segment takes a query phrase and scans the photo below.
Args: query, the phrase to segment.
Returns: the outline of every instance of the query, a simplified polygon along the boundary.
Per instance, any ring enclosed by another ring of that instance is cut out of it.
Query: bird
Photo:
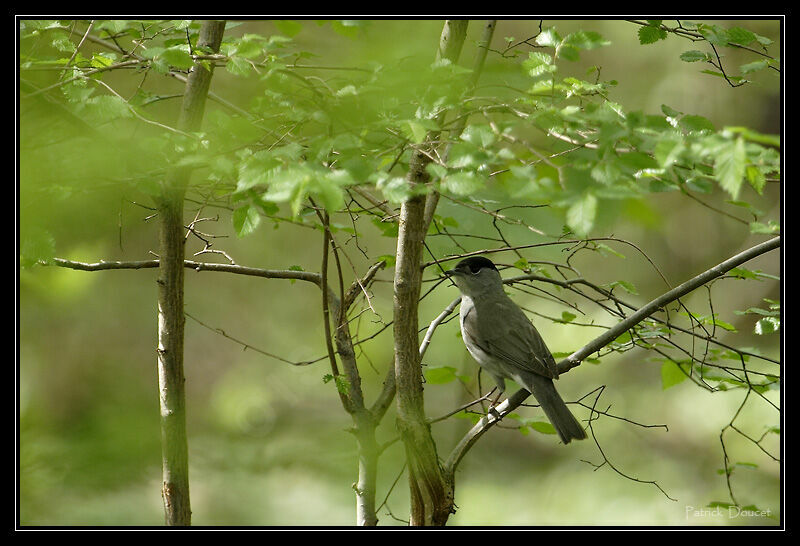
[[[461,294],[460,321],[462,339],[468,351],[477,362],[495,381],[499,390],[497,399],[505,391],[505,379],[511,379],[531,393],[536,399],[564,444],[586,438],[586,432],[556,390],[553,380],[559,377],[556,362],[542,337],[525,314],[504,291],[502,279],[496,265],[490,260],[482,256],[474,256],[462,260],[452,269],[444,273],[453,280]]]

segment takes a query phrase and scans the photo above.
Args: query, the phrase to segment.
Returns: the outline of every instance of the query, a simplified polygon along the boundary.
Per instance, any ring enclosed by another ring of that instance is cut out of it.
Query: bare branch
[[[723,275],[728,271],[756,257],[780,247],[781,237],[779,236],[750,248],[728,259],[698,275],[653,300],[625,319],[593,340],[558,364],[558,372],[562,374],[579,365],[584,359],[605,346],[625,332],[663,307],[710,281]],[[452,474],[465,454],[485,432],[499,421],[498,417],[487,415],[468,431],[455,448],[451,452],[444,466],[446,472]],[[495,408],[500,419],[522,404],[531,394],[526,390],[520,389]]]

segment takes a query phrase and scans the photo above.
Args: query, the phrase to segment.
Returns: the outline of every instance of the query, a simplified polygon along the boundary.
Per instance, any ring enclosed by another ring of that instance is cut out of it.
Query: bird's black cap
[[[473,257],[467,258],[459,262],[454,269],[465,272],[476,273],[484,268],[494,269],[496,271],[498,270],[492,261],[482,256],[475,256]]]

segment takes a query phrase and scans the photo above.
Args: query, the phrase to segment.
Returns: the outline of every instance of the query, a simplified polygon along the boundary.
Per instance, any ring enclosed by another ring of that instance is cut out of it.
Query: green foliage
[[[753,330],[755,334],[760,335],[775,333],[780,330],[781,320],[781,306],[779,301],[768,299],[763,299],[768,305],[768,309],[756,307],[751,307],[743,311],[734,311],[739,315],[754,315],[762,317],[756,323]]]
[[[411,40],[364,59],[348,51],[368,49],[381,40],[366,21],[318,21],[230,22],[218,56],[197,47],[199,22],[187,20],[96,20],[92,32],[100,40],[79,44],[88,21],[24,20],[20,24],[21,123],[21,208],[20,265],[29,266],[80,247],[74,243],[84,233],[119,234],[119,240],[89,254],[120,248],[130,224],[119,209],[136,200],[144,217],[153,215],[148,197],[158,197],[166,173],[179,166],[195,170],[187,195],[191,210],[217,208],[233,225],[232,245],[255,245],[252,256],[263,256],[264,226],[295,224],[317,237],[316,207],[339,215],[330,225],[344,251],[356,248],[391,267],[398,233],[397,206],[410,197],[436,190],[444,194],[430,229],[427,249],[435,258],[502,243],[492,225],[453,205],[491,212],[491,220],[516,244],[536,243],[541,233],[565,235],[565,239],[610,235],[620,223],[660,226],[659,199],[698,197],[746,216],[745,223],[727,225],[709,239],[721,250],[735,236],[780,234],[780,224],[763,213],[781,178],[781,137],[677,109],[678,99],[650,112],[628,107],[615,81],[603,77],[601,54],[622,54],[587,21],[585,30],[570,32],[547,26],[526,41],[508,40],[509,51],[488,50],[487,68],[473,89],[470,60],[431,62],[432,55],[417,56]],[[745,28],[680,21],[681,27],[698,38],[681,50],[680,59],[720,77],[729,53],[765,52],[738,67],[724,67],[732,83],[773,74],[780,64],[766,53],[771,41]],[[749,389],[760,394],[779,388],[779,377],[762,371],[748,378],[720,371],[714,364],[749,363],[750,355],[707,345],[695,348],[706,366],[659,358],[662,390],[689,380],[719,390]],[[640,254],[616,244],[587,241],[585,248],[622,259],[623,272],[606,276],[567,258],[567,263],[616,297],[649,296],[655,288],[630,274]],[[202,131],[188,135],[175,130],[182,78],[197,66],[216,69]],[[739,330],[770,342],[780,330],[780,302],[767,300],[737,313]],[[620,337],[606,349],[621,352],[640,346],[666,351],[676,332],[656,322],[644,322]],[[601,324],[593,315],[570,308],[543,312],[568,339],[560,349],[573,349],[572,331]],[[557,280],[573,273],[546,265],[548,249],[535,249],[543,256],[504,254],[504,264]],[[650,54],[662,40],[682,40],[675,22],[651,20],[635,29]],[[668,309],[695,329],[729,333],[736,329],[717,314],[681,315]],[[426,383],[452,387],[468,380],[451,366],[425,365]],[[416,149],[430,160],[425,169],[430,184],[410,185],[409,162]],[[517,416],[520,433],[554,434],[549,422]],[[777,280],[774,275],[739,267],[726,277],[760,282]],[[106,195],[99,214],[75,214],[75,204]],[[70,215],[76,234],[48,229],[50,216]],[[316,263],[294,256],[280,266],[291,270],[316,269]],[[324,376],[341,394],[352,389],[344,376]],[[298,347],[319,350],[304,330]],[[311,248],[299,237],[274,244]],[[345,276],[361,268],[343,261]],[[605,351],[584,363],[605,362]],[[304,309],[292,308],[286,316],[304,316]],[[476,422],[475,412],[462,412],[459,416]],[[268,324],[282,336],[284,324]],[[743,462],[730,468],[757,470]],[[270,251],[269,260],[287,257]],[[324,49],[337,52],[333,62]]]
[[[638,35],[640,44],[651,44],[667,38],[667,32],[662,28],[660,28],[661,20],[648,20],[647,25],[639,28]]]
[[[715,185],[739,202],[745,185],[762,194],[767,179],[779,173],[779,138],[735,126],[717,130],[708,119],[664,106],[660,115],[628,111],[608,97],[616,81],[601,81],[598,66],[588,69],[595,81],[561,75],[559,63],[579,61],[579,55],[611,44],[597,32],[585,29],[562,36],[555,27],[545,28],[534,38],[537,48],[520,61],[506,57],[504,71],[522,70],[528,86],[515,96],[482,97],[480,102],[469,99],[466,81],[471,71],[445,60],[428,64],[405,60],[402,70],[389,64],[351,73],[343,84],[324,85],[294,67],[300,59],[313,57],[293,44],[305,23],[276,20],[277,35],[246,34],[225,36],[217,63],[233,77],[256,80],[265,93],[254,100],[247,114],[210,111],[206,133],[196,142],[185,142],[173,134],[158,135],[154,147],[165,165],[176,164],[211,167],[219,188],[233,187],[232,198],[241,200],[244,193],[255,191],[255,205],[236,208],[234,228],[239,237],[254,232],[263,202],[286,203],[297,218],[310,198],[331,212],[342,207],[349,186],[370,184],[394,204],[428,188],[412,188],[406,178],[410,146],[425,146],[431,136],[441,134],[451,139],[447,162],[431,161],[427,170],[438,190],[457,198],[513,199],[548,204],[563,212],[565,225],[578,236],[590,235],[606,202],[644,198],[648,193],[683,190],[711,193]],[[139,69],[164,74],[185,72],[197,62],[209,63],[196,48],[198,24],[191,21],[130,21],[98,21],[98,29],[110,36],[141,40]],[[105,70],[121,60],[111,51],[76,57],[61,88],[72,111],[93,124],[147,119],[146,105],[160,98],[140,89],[129,102],[91,81],[103,78],[103,71],[85,77],[85,70]],[[758,35],[741,28],[685,23],[685,27],[715,46],[769,45]],[[57,21],[25,22],[23,37],[44,34],[58,55],[74,52],[74,42],[64,37],[66,26]],[[532,128],[553,141],[553,160],[541,161],[519,138],[520,131]],[[638,28],[642,44],[665,39],[668,28],[658,19]],[[368,26],[362,21],[317,22],[353,39]],[[449,135],[441,114],[449,110],[471,119],[460,135]],[[694,48],[680,57],[687,62],[710,61],[709,55]],[[773,231],[755,219],[754,232]],[[44,57],[27,61],[40,64],[57,60]],[[742,72],[752,72],[764,67],[751,63]]]
[[[683,382],[688,378],[688,374],[691,369],[691,365],[683,362],[680,363],[667,360],[662,364],[661,371],[662,390],[665,390]]]
[[[445,384],[458,379],[458,376],[456,368],[446,366],[441,367],[426,367],[424,371],[424,375],[426,383],[433,384]]]

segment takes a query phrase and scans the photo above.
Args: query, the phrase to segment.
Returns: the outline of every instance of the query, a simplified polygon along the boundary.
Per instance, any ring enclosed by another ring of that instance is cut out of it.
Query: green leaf
[[[70,53],[70,54],[74,52],[76,48],[75,44],[71,41],[67,35],[59,34],[54,36],[51,42],[52,46],[61,52]]]
[[[780,328],[780,318],[776,317],[766,317],[759,320],[756,324],[754,329],[754,333],[758,335],[764,335],[777,332]]]
[[[182,45],[172,47],[165,50],[159,55],[159,57],[173,67],[181,69],[187,69],[192,67],[194,63],[191,57],[184,47],[187,47]]]
[[[682,382],[687,379],[687,375],[681,366],[675,362],[668,359],[661,367],[662,390],[665,390]]]
[[[456,369],[448,366],[441,367],[427,367],[424,372],[424,375],[427,383],[432,384],[445,384],[457,379]]]
[[[384,177],[376,185],[377,189],[381,191],[384,196],[393,203],[401,203],[410,197],[411,191],[409,184],[404,177]]]
[[[494,133],[488,125],[476,125],[469,125],[461,134],[460,138],[465,141],[480,147],[486,148],[490,146],[494,143],[496,138]]]
[[[724,46],[728,44],[729,40],[728,32],[723,28],[716,25],[698,24],[698,30],[706,39],[710,43],[714,45]]]
[[[760,234],[780,234],[780,224],[770,219],[766,224],[759,222],[750,222],[750,232]]]
[[[713,132],[715,129],[713,123],[705,117],[697,115],[685,115],[680,119],[679,124],[684,130],[691,132],[709,131]]]
[[[105,122],[114,119],[131,117],[132,114],[128,105],[122,98],[110,95],[104,95],[91,98],[87,102],[93,115],[97,117],[101,121]]]
[[[235,209],[233,215],[233,224],[238,237],[243,237],[253,232],[259,224],[261,220],[258,210],[255,206],[248,204],[248,205]]]
[[[345,395],[348,395],[350,391],[351,385],[349,379],[345,376],[340,374],[335,377],[335,384],[338,392]]]
[[[747,74],[761,70],[769,66],[768,61],[764,60],[760,60],[752,62],[740,66],[740,70],[743,74]]]
[[[686,62],[708,61],[711,57],[706,53],[696,50],[690,50],[686,51],[680,55],[680,59]]]
[[[566,311],[563,311],[561,317],[561,321],[565,323],[568,323],[572,321],[578,316],[574,314]]]
[[[40,229],[34,229],[21,237],[20,254],[20,264],[24,267],[29,267],[40,261],[45,261],[49,260],[55,256],[55,240],[50,232]]]
[[[745,172],[746,179],[759,195],[762,195],[766,182],[765,174],[755,165],[747,165]]]
[[[90,64],[93,68],[105,68],[114,64],[114,60],[108,56],[98,54],[94,54],[91,59]]]
[[[263,38],[259,36],[258,37],[252,36],[248,38],[244,37],[235,44],[235,47],[230,56],[235,56],[249,59],[257,57],[263,54],[265,45]]]
[[[299,33],[303,28],[301,23],[297,21],[291,20],[272,20],[273,23],[279,31],[289,37],[293,37]]]
[[[556,48],[561,42],[561,37],[554,28],[550,28],[542,31],[536,38],[536,44],[545,47],[551,47]]]
[[[622,280],[618,280],[607,284],[603,285],[603,287],[608,289],[612,289],[617,286],[621,287],[630,294],[635,295],[639,294],[633,283],[626,281]]]
[[[648,25],[640,27],[638,31],[638,36],[640,44],[644,45],[654,43],[660,40],[666,39],[667,33],[665,30],[657,27]]]
[[[310,191],[320,200],[323,206],[328,212],[333,212],[343,207],[344,202],[343,191],[341,187],[326,177],[324,178],[316,178],[313,183]]]
[[[736,199],[740,190],[745,174],[746,160],[747,160],[744,141],[740,136],[736,140],[728,142],[722,146],[717,155],[714,165],[714,174],[715,178],[723,189]]]
[[[665,104],[661,104],[661,109],[664,114],[669,117],[676,118],[678,117],[683,113],[676,110]]]
[[[780,280],[780,278],[776,276],[771,275],[764,273],[760,270],[755,270],[755,271],[740,267],[732,268],[728,273],[728,275],[741,279],[746,279],[761,280],[762,278],[766,278],[774,280]]]
[[[386,267],[391,268],[395,266],[396,262],[396,257],[395,255],[385,254],[387,255],[382,255],[377,258],[377,260],[382,261],[385,263]]]
[[[552,57],[546,53],[540,52],[531,52],[527,60],[523,61],[522,66],[530,77],[537,79],[555,72],[557,68],[552,63]]]
[[[728,42],[743,45],[747,45],[756,40],[756,34],[746,29],[739,27],[734,27],[727,29],[727,34]]]
[[[436,163],[429,163],[425,169],[431,177],[435,179],[439,179],[443,178],[448,174],[448,168]]]
[[[247,76],[252,69],[252,65],[245,59],[238,57],[230,57],[226,65],[226,70],[234,75],[241,76]]]
[[[525,426],[530,428],[540,433],[545,434],[551,435],[556,434],[556,430],[551,423],[543,421],[529,421],[525,422]]]
[[[347,395],[350,390],[350,383],[346,376],[340,374],[334,377],[332,374],[325,374],[322,379],[324,383],[328,383],[333,380],[338,392]]]
[[[586,235],[592,228],[596,217],[598,200],[592,193],[587,192],[577,201],[568,208],[566,215],[566,221],[568,226],[579,236]]]
[[[418,120],[406,120],[404,125],[400,127],[413,143],[418,144],[423,143],[428,133],[428,130],[425,125]]]
[[[563,41],[564,44],[568,44],[580,49],[589,50],[608,45],[610,45],[611,42],[603,38],[599,33],[592,31],[586,31],[580,30],[566,36]]]
[[[625,255],[615,250],[604,243],[601,242],[596,245],[597,250],[603,255],[608,253],[620,258],[625,259]]]
[[[471,171],[459,171],[447,175],[442,181],[442,185],[447,191],[460,196],[470,195],[482,189],[485,184],[485,180]]]
[[[676,135],[665,134],[660,138],[653,151],[653,155],[663,169],[668,168],[677,161],[684,149],[684,145],[682,139]]]

